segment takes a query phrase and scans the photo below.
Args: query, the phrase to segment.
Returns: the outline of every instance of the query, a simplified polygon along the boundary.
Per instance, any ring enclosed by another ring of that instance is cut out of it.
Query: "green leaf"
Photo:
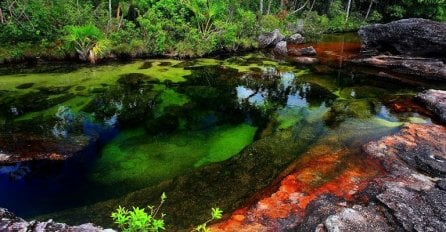
[[[165,192],[163,192],[161,196],[161,201],[164,202],[167,198],[167,196]]]
[[[154,231],[165,230],[165,227],[164,220],[160,219],[156,219],[154,220],[153,220],[152,224],[152,228]]]
[[[222,217],[222,215],[223,211],[218,208],[212,208],[212,219],[221,219]]]

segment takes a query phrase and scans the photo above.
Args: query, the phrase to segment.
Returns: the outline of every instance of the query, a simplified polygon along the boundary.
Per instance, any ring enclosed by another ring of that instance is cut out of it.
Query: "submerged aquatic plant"
[[[164,219],[165,214],[161,212],[161,215],[158,219],[157,216],[161,207],[164,203],[167,198],[166,194],[164,192],[161,196],[161,200],[159,206],[147,206],[149,212],[146,212],[144,208],[134,207],[133,206],[133,210],[128,210],[124,207],[119,206],[117,210],[113,212],[111,216],[114,222],[122,231],[127,232],[144,232],[148,231],[155,232],[165,230],[165,226]]]

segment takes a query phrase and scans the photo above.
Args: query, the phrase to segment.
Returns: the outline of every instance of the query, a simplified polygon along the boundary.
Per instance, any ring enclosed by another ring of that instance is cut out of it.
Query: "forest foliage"
[[[410,17],[421,17],[442,21],[446,21],[446,0],[329,0],[325,1],[317,0],[126,0],[2,0],[0,4],[0,61],[7,59],[19,59],[25,57],[42,57],[53,58],[78,57],[85,60],[113,55],[134,57],[141,56],[171,55],[176,56],[200,56],[217,51],[237,51],[256,47],[256,38],[260,33],[279,28],[284,34],[291,34],[301,29],[307,37],[316,38],[318,34],[334,32],[354,31],[364,24],[374,22],[381,22]]]

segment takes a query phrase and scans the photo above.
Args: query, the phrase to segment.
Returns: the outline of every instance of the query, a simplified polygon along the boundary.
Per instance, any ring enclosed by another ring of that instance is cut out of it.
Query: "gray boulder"
[[[432,89],[423,92],[417,95],[416,99],[423,104],[430,110],[435,113],[440,120],[444,123],[446,123],[446,91],[438,90],[432,90]]]
[[[286,43],[286,41],[282,41],[278,43],[277,43],[274,49],[274,53],[280,55],[284,56],[288,55],[287,41]]]
[[[414,18],[395,21],[387,24],[379,24],[369,25],[361,28],[358,33],[362,41],[362,51],[371,54],[377,54],[385,52],[397,55],[403,55],[427,57],[443,57],[446,53],[446,24],[425,19]]]
[[[262,48],[274,47],[275,46],[280,42],[284,40],[286,38],[280,33],[279,29],[275,29],[273,32],[261,34],[258,39],[259,47]]]
[[[336,214],[330,216],[325,220],[324,225],[328,232],[332,232],[343,231],[347,232],[364,231],[394,231],[395,229],[390,226],[388,222],[386,217],[381,213],[379,208],[372,205],[367,207],[356,205],[351,208],[345,208],[340,212]]]
[[[40,232],[116,232],[111,229],[104,229],[98,226],[96,226],[90,223],[84,224],[77,226],[70,226],[66,224],[62,223],[58,223],[51,220],[45,221],[47,222],[31,221],[29,222],[23,219],[18,217],[4,208],[0,208],[0,231],[7,231]]]
[[[297,33],[292,35],[287,39],[287,41],[288,43],[293,44],[300,44],[304,43],[305,39],[301,34]]]

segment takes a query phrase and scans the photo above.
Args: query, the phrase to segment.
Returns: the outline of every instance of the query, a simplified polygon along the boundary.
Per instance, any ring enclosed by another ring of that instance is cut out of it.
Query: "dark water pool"
[[[428,87],[408,85],[377,78],[368,70],[346,65],[342,59],[357,54],[359,47],[357,39],[343,36],[335,36],[315,44],[322,63],[314,66],[301,66],[260,53],[210,59],[183,60],[143,60],[126,63],[83,66],[64,64],[49,64],[27,67],[1,67],[0,74],[0,155],[21,153],[31,157],[39,153],[68,153],[76,151],[73,157],[65,161],[40,160],[0,166],[0,205],[26,218],[55,218],[62,221],[77,223],[91,221],[106,225],[110,223],[109,214],[119,204],[142,206],[154,202],[164,190],[170,199],[166,206],[167,220],[181,228],[185,228],[203,219],[210,207],[219,206],[227,212],[240,206],[275,179],[286,166],[320,140],[330,140],[332,148],[348,147],[357,152],[362,143],[393,132],[405,122],[431,123],[429,116],[417,111],[411,100],[413,94]]]

